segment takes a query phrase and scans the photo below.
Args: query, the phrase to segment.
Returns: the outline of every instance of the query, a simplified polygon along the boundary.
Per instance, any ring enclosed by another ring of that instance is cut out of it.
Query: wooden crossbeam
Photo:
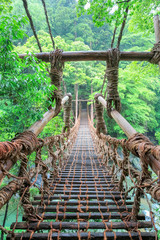
[[[62,55],[62,61],[66,62],[67,61],[105,61],[108,59],[108,55],[109,51],[76,51],[72,52],[63,52]],[[120,55],[120,60],[123,61],[148,61],[153,57],[153,53],[151,52],[121,52]],[[49,62],[50,54],[49,52],[45,52],[41,53],[35,53],[34,56],[39,59],[46,62]],[[27,54],[19,54],[19,56],[22,60],[26,55],[27,57]]]

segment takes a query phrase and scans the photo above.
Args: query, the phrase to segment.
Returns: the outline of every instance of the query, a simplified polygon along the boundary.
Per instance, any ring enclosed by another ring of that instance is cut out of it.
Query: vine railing
[[[119,182],[118,187],[120,191],[124,190],[125,186],[127,186],[127,177],[129,177],[131,181],[131,187],[125,189],[125,197],[127,197],[128,193],[133,190],[135,191],[133,208],[130,217],[131,219],[136,221],[140,208],[140,197],[144,194],[148,200],[146,193],[149,193],[152,197],[154,199],[160,202],[160,178],[159,180],[160,167],[159,146],[155,146],[151,143],[149,139],[142,134],[136,132],[132,127],[121,115],[121,114],[114,110],[111,111],[111,115],[116,121],[125,133],[130,139],[116,139],[107,134],[105,125],[104,120],[102,120],[103,112],[103,106],[106,107],[106,102],[101,94],[96,94],[95,99],[96,103],[95,105],[96,111],[97,127],[95,128],[91,122],[89,117],[89,124],[92,136],[95,144],[95,148],[97,153],[102,160],[101,165],[111,172],[113,182],[119,175]],[[133,165],[129,158],[131,152],[136,156],[140,158],[140,164],[141,170],[133,166]],[[153,178],[152,173],[149,168],[149,164],[152,169],[158,176]],[[118,149],[120,146],[122,150],[123,156],[122,158],[118,153]]]
[[[35,221],[40,220],[40,216],[36,212],[34,207],[32,206],[30,198],[30,193],[29,189],[34,186],[38,189],[41,194],[42,198],[44,194],[52,195],[52,192],[50,192],[49,188],[52,183],[48,181],[48,177],[51,175],[53,182],[55,178],[58,178],[59,174],[66,163],[73,144],[75,140],[78,130],[80,122],[80,116],[74,126],[70,129],[69,119],[70,117],[70,112],[64,114],[67,121],[67,125],[66,127],[67,131],[63,130],[61,134],[54,136],[47,137],[43,139],[36,137],[54,114],[54,109],[47,112],[42,119],[34,124],[29,130],[19,134],[10,142],[0,142],[0,161],[1,179],[7,177],[12,180],[5,186],[0,189],[0,209],[10,200],[12,196],[18,192],[20,196],[20,201],[23,207],[26,219],[29,221]],[[64,107],[64,111],[70,111],[71,101],[71,93],[61,100]],[[10,173],[9,170],[19,159],[20,162],[19,173],[16,175]],[[30,161],[29,157],[30,153],[34,159],[31,166],[29,166]],[[37,182],[38,178],[42,178],[42,182],[40,186]],[[45,151],[46,160],[44,161],[42,156]],[[6,230],[0,225],[0,229],[5,232]],[[14,227],[12,231],[14,233]]]

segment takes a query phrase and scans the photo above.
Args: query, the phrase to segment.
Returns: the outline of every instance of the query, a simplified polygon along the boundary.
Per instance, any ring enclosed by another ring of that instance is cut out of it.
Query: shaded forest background
[[[7,1],[3,0],[0,6],[0,29],[1,33],[0,42],[0,50],[1,54],[0,63],[0,141],[11,139],[17,132],[21,132],[27,128],[37,120],[41,118],[49,105],[48,97],[53,89],[46,69],[49,68],[49,64],[41,63],[36,64],[36,59],[28,55],[24,62],[18,58],[17,54],[22,53],[34,53],[39,52],[39,50],[28,20],[26,16],[22,1],[18,0]],[[52,32],[57,47],[66,51],[97,50],[106,50],[110,48],[116,19],[112,18],[112,12],[105,16],[104,13],[106,11],[104,1],[97,0],[98,4],[85,8],[87,1],[79,1],[79,6],[76,0],[45,0]],[[122,108],[122,114],[131,124],[136,130],[149,136],[151,140],[160,143],[160,110],[159,106],[160,98],[160,78],[158,70],[158,66],[145,62],[121,62],[119,72],[119,93],[121,98]],[[153,22],[153,16],[158,8],[158,2],[148,0],[140,1],[136,6],[136,1],[132,0],[133,5],[127,21],[120,47],[120,51],[150,51],[155,42]],[[71,92],[75,100],[75,86],[78,86],[79,95],[79,99],[93,99],[95,93],[100,92],[103,81],[106,66],[104,62],[69,62],[65,63],[63,78],[67,88],[67,92]],[[28,5],[42,48],[43,52],[48,52],[53,51],[51,40],[49,35],[42,4],[40,0],[28,0]],[[42,136],[59,133],[63,126],[63,122],[62,113],[48,124],[41,135]],[[113,120],[108,118],[106,113],[104,113],[106,124],[110,135],[120,138],[124,137],[123,133]],[[99,4],[103,4],[104,8],[102,12],[97,15]],[[119,12],[119,20],[121,24],[121,12]],[[93,94],[91,94],[91,82],[93,86]],[[116,11],[113,6],[109,6],[114,11]]]

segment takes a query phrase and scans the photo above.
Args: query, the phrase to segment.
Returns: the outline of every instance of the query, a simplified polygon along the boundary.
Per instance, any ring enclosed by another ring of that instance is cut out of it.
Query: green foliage
[[[156,95],[160,90],[158,66],[151,66],[145,63],[138,64],[140,63],[133,62],[124,69],[120,69],[119,90],[121,99],[122,107],[122,114],[137,131],[143,133],[148,134],[152,137],[154,137],[154,131],[159,129],[159,115],[160,113],[157,107],[159,101],[159,97]],[[114,121],[109,119],[105,117],[107,123],[108,129],[110,134],[119,137],[124,137],[122,130],[116,125],[115,125]],[[159,134],[156,132],[157,141]]]
[[[125,10],[129,5],[129,16],[131,16],[130,25],[130,30],[134,30],[135,31],[139,30],[142,31],[146,30],[149,32],[153,32],[153,16],[160,13],[160,2],[156,0],[140,0],[142,1],[132,0],[125,1],[109,0],[104,2],[103,0],[78,0],[77,10],[78,16],[79,16],[87,12],[87,14],[91,14],[94,22],[96,26],[100,27],[104,25],[104,23],[108,23],[112,25],[113,25],[113,21],[117,27],[118,26],[119,26],[122,22],[125,15]]]
[[[22,38],[24,34],[20,26],[26,22],[25,18],[12,17],[12,21],[8,16],[2,16],[0,20],[1,39],[0,40],[0,52],[1,56],[0,61],[0,98],[1,106],[0,113],[1,119],[0,117],[1,129],[0,127],[1,135],[1,141],[11,136],[16,132],[23,131],[27,127],[28,127],[35,121],[40,118],[48,106],[47,97],[53,89],[53,85],[50,85],[50,80],[47,76],[46,65],[40,62],[37,63],[37,60],[29,55],[23,61],[19,58],[17,54],[13,52],[13,41],[16,39]],[[7,134],[4,132],[8,132]]]
[[[5,12],[10,12],[12,10],[12,6],[11,5],[12,1],[10,0],[1,0],[0,3],[0,15],[3,14],[7,13]]]

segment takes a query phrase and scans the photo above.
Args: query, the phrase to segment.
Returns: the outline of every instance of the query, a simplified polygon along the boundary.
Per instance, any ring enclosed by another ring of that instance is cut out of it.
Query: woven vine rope
[[[151,58],[149,62],[153,64],[158,64],[160,61],[160,40],[158,43],[154,44],[154,46],[151,52],[154,54],[152,58],[152,60]]]
[[[118,87],[118,68],[119,64],[120,54],[119,50],[116,48],[112,49],[110,49],[108,54],[107,65],[106,74],[108,82],[107,85],[107,112],[110,118],[111,116],[111,112],[112,108],[114,108],[118,111],[120,112],[121,108],[120,97],[119,98]]]

